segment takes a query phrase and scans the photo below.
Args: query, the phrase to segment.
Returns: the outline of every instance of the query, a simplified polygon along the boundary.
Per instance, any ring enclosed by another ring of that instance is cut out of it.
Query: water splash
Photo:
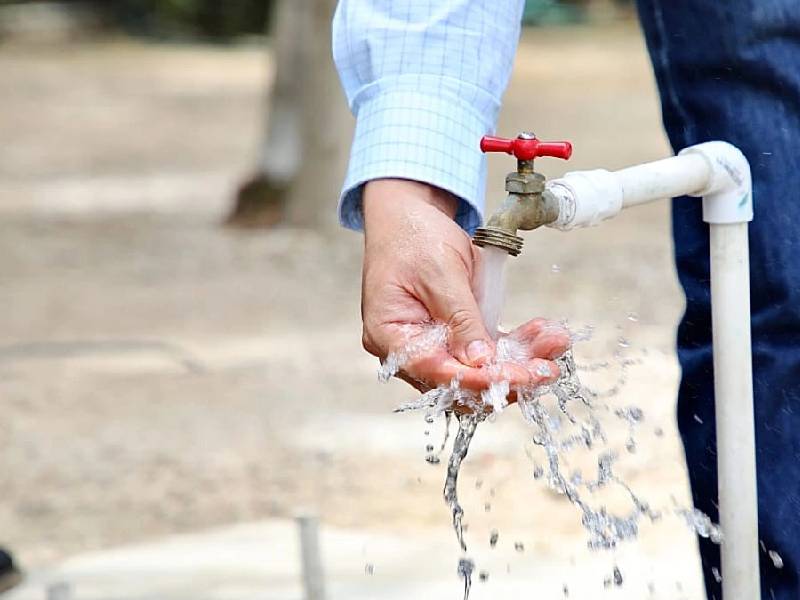
[[[403,346],[389,353],[385,360],[381,364],[378,373],[379,382],[386,382],[394,376],[415,357],[428,351],[433,347],[446,345],[448,335],[447,327],[443,324],[432,324],[428,327],[422,328],[421,333],[418,327],[407,326],[404,332],[405,338]]]
[[[640,519],[644,516],[653,521],[661,516],[634,493],[631,488],[614,473],[613,464],[617,457],[615,453],[603,450],[597,457],[597,479],[585,479],[580,472],[564,475],[561,465],[567,452],[576,449],[593,450],[607,445],[607,438],[596,415],[597,409],[595,402],[597,395],[583,385],[580,380],[571,349],[565,355],[556,361],[561,371],[560,379],[547,386],[518,390],[518,403],[524,419],[534,427],[533,443],[542,449],[545,455],[547,468],[547,482],[550,488],[563,495],[582,512],[581,522],[589,535],[588,546],[593,549],[612,549],[620,542],[633,539],[638,535]],[[631,509],[623,515],[611,514],[606,507],[593,508],[582,496],[582,490],[592,492],[609,485],[619,485],[630,497]],[[643,418],[643,412],[636,407],[628,407],[617,415],[630,423],[639,423]],[[535,466],[533,478],[541,478],[544,474],[541,467]],[[583,407],[583,418],[576,417],[576,409]],[[566,418],[566,426],[561,425]]]
[[[588,534],[587,545],[593,549],[610,549],[622,542],[636,538],[643,517],[655,522],[662,514],[652,509],[613,470],[618,455],[611,450],[599,417],[602,412],[613,414],[628,425],[628,438],[625,445],[629,452],[636,451],[635,432],[645,418],[642,409],[631,405],[613,411],[604,401],[617,395],[626,383],[628,367],[639,362],[623,356],[631,345],[627,339],[619,337],[613,361],[580,366],[581,370],[589,372],[619,368],[619,379],[607,390],[593,391],[581,382],[571,348],[556,361],[561,372],[558,380],[546,386],[511,389],[508,383],[497,378],[489,388],[480,394],[462,390],[458,380],[429,391],[397,408],[396,412],[423,410],[427,424],[444,415],[449,421],[455,413],[459,425],[448,462],[443,495],[452,516],[452,523],[462,555],[458,564],[458,574],[464,581],[464,598],[468,598],[475,564],[466,554],[464,511],[458,500],[458,474],[479,424],[506,409],[508,393],[515,390],[520,411],[533,430],[532,442],[543,454],[544,467],[536,461],[532,475],[566,497],[581,513],[581,522]],[[499,369],[499,362],[527,363],[527,348],[510,336],[503,335],[498,327],[504,292],[504,271],[507,255],[502,251],[487,247],[483,252],[484,259],[479,288],[482,315],[490,333],[496,341],[496,357],[489,369]],[[389,354],[378,375],[383,382],[397,373],[409,360],[436,345],[447,345],[447,331],[442,325],[431,325],[427,331],[408,337],[406,347]],[[623,489],[630,501],[630,508],[619,514],[612,513],[604,506],[592,506],[584,497],[600,489],[613,486]],[[570,451],[594,452],[597,456],[597,474],[586,478],[580,471],[561,472]],[[698,511],[683,511],[698,532],[714,539],[721,539],[719,528]],[[569,334],[573,344],[590,339],[595,331],[591,324]],[[608,584],[622,585],[622,573],[615,567]],[[435,464],[444,447],[444,443],[436,454],[429,447],[426,460]],[[489,539],[491,548],[497,543],[498,535],[493,531]],[[630,313],[627,320],[638,321],[638,315]],[[514,544],[518,551],[524,550],[523,544]],[[491,509],[487,501],[484,510]]]
[[[707,538],[714,543],[719,544],[723,542],[723,534],[718,524],[713,523],[709,516],[698,509],[678,509],[676,512],[685,519],[690,528],[703,538]]]

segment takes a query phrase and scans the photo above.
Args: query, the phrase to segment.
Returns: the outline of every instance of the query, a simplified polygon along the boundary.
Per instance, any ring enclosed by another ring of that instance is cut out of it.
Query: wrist
[[[458,199],[451,193],[426,183],[412,180],[400,179],[377,179],[366,183],[363,192],[363,207],[365,231],[380,225],[385,225],[398,219],[404,219],[420,211],[429,212],[432,208],[454,220],[458,207]]]

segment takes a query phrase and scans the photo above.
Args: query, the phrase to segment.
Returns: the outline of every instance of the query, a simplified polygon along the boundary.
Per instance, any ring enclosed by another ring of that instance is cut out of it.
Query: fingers
[[[536,358],[524,364],[506,362],[486,367],[478,368],[465,366],[443,351],[412,359],[403,369],[406,381],[413,380],[418,383],[423,382],[431,387],[448,385],[456,379],[462,389],[478,392],[485,390],[494,382],[507,381],[512,388],[543,385],[555,381],[560,374],[558,366],[552,361]]]
[[[465,267],[446,274],[441,282],[437,284],[435,289],[427,288],[421,289],[422,301],[434,319],[447,324],[450,334],[449,345],[452,355],[462,363],[469,366],[478,367],[488,363],[494,355],[494,344],[486,329],[469,280],[469,276]]]
[[[529,349],[532,356],[540,358],[555,359],[564,354],[570,345],[570,339],[569,332],[559,323],[541,318],[537,318],[529,321],[514,330],[510,335]]]

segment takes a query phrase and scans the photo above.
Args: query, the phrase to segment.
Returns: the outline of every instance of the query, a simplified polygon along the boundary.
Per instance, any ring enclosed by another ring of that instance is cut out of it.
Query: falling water
[[[503,302],[505,295],[505,268],[509,254],[501,249],[488,246],[482,249],[482,257],[481,280],[479,285],[480,295],[479,303],[483,319],[489,333],[493,338],[497,340]]]
[[[452,453],[448,462],[447,471],[443,494],[445,501],[452,512],[452,520],[457,539],[462,550],[466,552],[467,548],[463,535],[463,526],[462,522],[463,512],[457,497],[457,482],[461,464],[467,453],[478,424],[484,417],[483,413],[458,414],[458,431],[454,440]]]

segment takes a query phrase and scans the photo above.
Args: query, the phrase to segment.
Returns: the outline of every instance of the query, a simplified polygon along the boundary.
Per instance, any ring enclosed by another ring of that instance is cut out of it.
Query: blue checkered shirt
[[[333,22],[333,53],[348,103],[357,120],[348,169],[339,204],[340,221],[344,226],[358,230],[363,227],[362,190],[365,182],[380,178],[403,178],[425,182],[446,190],[461,199],[456,221],[470,233],[482,222],[487,164],[478,146],[481,136],[494,131],[501,98],[508,82],[519,37],[523,0],[340,0]]]

